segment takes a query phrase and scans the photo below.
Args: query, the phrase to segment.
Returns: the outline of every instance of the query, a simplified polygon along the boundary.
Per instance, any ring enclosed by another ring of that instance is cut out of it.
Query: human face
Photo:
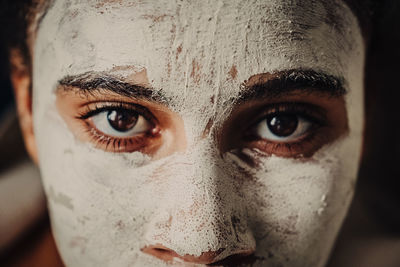
[[[59,251],[67,266],[196,266],[207,264],[226,265],[229,260],[253,266],[324,266],[353,194],[360,153],[363,118],[363,79],[364,47],[357,19],[342,1],[298,1],[268,0],[245,2],[237,0],[211,1],[68,1],[55,0],[38,26],[33,45],[33,111],[40,166],[49,207],[53,231]]]

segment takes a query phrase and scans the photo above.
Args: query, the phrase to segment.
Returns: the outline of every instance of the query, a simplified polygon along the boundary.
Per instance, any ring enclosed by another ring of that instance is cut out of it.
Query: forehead
[[[210,91],[221,90],[228,95],[236,92],[239,84],[255,74],[279,71],[290,69],[314,69],[338,76],[346,76],[350,61],[349,55],[359,48],[360,40],[359,28],[355,17],[347,6],[339,0],[331,1],[296,0],[292,1],[279,0],[227,1],[174,1],[170,0],[128,1],[105,1],[97,2],[55,0],[39,27],[35,47],[35,57],[41,59],[34,69],[37,73],[47,66],[52,68],[41,71],[58,80],[64,76],[81,74],[90,71],[103,71],[123,73],[122,69],[128,72],[146,69],[149,81],[154,88],[162,88],[172,94],[189,88],[195,92],[206,86]],[[46,80],[53,87],[57,80]]]

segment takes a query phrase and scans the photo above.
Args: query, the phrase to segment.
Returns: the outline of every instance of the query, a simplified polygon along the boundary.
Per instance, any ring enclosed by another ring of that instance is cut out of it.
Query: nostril
[[[225,250],[221,249],[217,251],[204,252],[199,256],[197,256],[186,254],[182,256],[178,254],[173,250],[166,247],[160,244],[156,244],[142,248],[141,251],[164,261],[168,263],[172,262],[174,258],[178,258],[186,262],[196,263],[201,264],[209,264],[215,261],[219,254]]]
[[[160,244],[156,244],[142,248],[142,252],[149,254],[155,257],[168,263],[170,263],[176,258],[183,260],[185,262],[195,263],[202,264],[210,264],[216,261],[218,256],[226,249],[220,249],[216,251],[203,252],[200,256],[197,256],[186,254],[182,256],[177,253],[173,250],[166,247]]]
[[[222,248],[216,251],[203,252],[200,256],[196,256],[187,254],[182,256],[178,254],[173,250],[166,247],[160,244],[156,244],[158,245],[153,245],[142,248],[142,252],[146,253],[164,261],[170,263],[175,259],[173,258],[178,258],[186,262],[201,264],[206,264],[210,266],[235,266],[238,264],[252,263],[255,261],[253,253],[254,253],[254,250],[239,251],[231,254],[227,257],[221,260],[218,260],[220,254],[226,250]]]
[[[174,258],[180,258],[178,254],[174,251],[160,244],[156,244],[158,245],[153,245],[142,248],[141,251],[145,253],[149,254],[162,260],[167,262],[171,262]]]
[[[169,250],[162,248],[154,248],[154,250],[158,253],[168,253],[169,251]]]
[[[216,251],[210,251],[201,253],[199,256],[197,256],[186,254],[186,255],[179,257],[182,259],[186,262],[202,264],[209,264],[214,263],[222,252],[226,250],[223,248],[222,248]]]

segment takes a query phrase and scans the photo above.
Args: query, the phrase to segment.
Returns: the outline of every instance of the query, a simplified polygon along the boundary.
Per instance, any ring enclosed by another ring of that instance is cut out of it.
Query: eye
[[[317,150],[336,136],[337,132],[335,121],[332,116],[328,116],[326,109],[313,104],[298,102],[286,102],[281,103],[275,103],[260,107],[252,110],[248,113],[243,112],[243,117],[237,116],[238,120],[231,122],[231,128],[227,127],[225,131],[229,131],[234,134],[237,129],[242,129],[238,135],[233,135],[232,139],[228,140],[232,147],[237,147],[253,149],[263,152],[267,155],[273,155],[281,157],[309,157]]]
[[[143,133],[150,131],[153,127],[152,124],[136,111],[125,109],[110,109],[98,113],[91,117],[94,127],[99,131],[107,135],[117,137],[131,137]]]
[[[127,152],[140,151],[144,153],[152,153],[161,143],[160,129],[156,117],[145,107],[134,103],[112,102],[102,102],[98,103],[90,103],[86,106],[84,111],[76,118],[80,120],[85,131],[81,134],[84,140],[90,141],[98,148],[112,152]]]
[[[279,114],[275,114],[269,115],[264,119],[257,124],[255,128],[255,134],[263,139],[273,141],[288,142],[292,142],[297,140],[306,135],[310,129],[313,125],[313,122],[303,116],[296,114],[284,114],[286,113]]]

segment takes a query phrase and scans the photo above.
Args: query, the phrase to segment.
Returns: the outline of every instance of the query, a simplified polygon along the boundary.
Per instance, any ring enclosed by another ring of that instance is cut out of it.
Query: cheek
[[[41,173],[48,200],[53,229],[58,247],[64,260],[72,266],[82,265],[82,262],[91,263],[99,261],[97,266],[102,265],[101,260],[113,259],[121,251],[130,251],[122,257],[133,259],[143,245],[139,243],[149,216],[153,213],[155,204],[151,197],[154,193],[154,186],[147,181],[153,169],[148,164],[148,158],[140,153],[118,154],[107,153],[93,148],[88,144],[84,144],[76,140],[54,108],[50,108],[35,120]]]
[[[342,157],[354,150],[359,151],[359,145],[355,144],[353,138],[347,136],[321,149],[310,159],[287,159],[274,156],[261,160],[260,169],[253,173],[253,181],[244,186],[251,212],[252,226],[257,242],[257,252],[261,255],[274,255],[272,261],[281,262],[285,261],[298,266],[308,265],[313,266],[318,266],[325,261],[328,255],[352,198],[357,171],[357,164],[359,155],[353,155],[352,165],[347,163],[349,157]]]

